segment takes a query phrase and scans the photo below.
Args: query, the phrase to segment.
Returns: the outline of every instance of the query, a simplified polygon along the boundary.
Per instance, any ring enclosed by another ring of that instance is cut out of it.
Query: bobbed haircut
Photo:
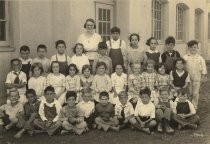
[[[55,43],[56,49],[59,44],[63,44],[65,47],[66,49],[66,44],[64,40],[57,40]]]
[[[94,29],[96,29],[96,23],[94,19],[90,18],[88,18],[85,23],[84,26],[85,29],[86,27],[87,22],[92,22],[94,25]]]
[[[151,90],[147,87],[143,88],[145,89],[140,90],[139,94],[142,95],[143,94],[147,94],[150,98],[151,96]]]
[[[74,91],[67,91],[66,96],[66,101],[69,99],[67,98],[74,97],[75,101],[77,97],[77,93]]]
[[[121,31],[120,28],[116,26],[115,26],[111,28],[111,34],[115,32],[119,33],[120,35]]]
[[[42,74],[44,72],[42,64],[37,62],[37,63],[32,64],[31,69],[32,75],[34,72],[34,70],[37,66],[41,71]]]
[[[76,55],[76,50],[77,46],[81,46],[83,49],[82,53],[85,53],[84,46],[82,43],[76,43],[74,47],[73,46],[73,51]]]
[[[30,53],[30,49],[29,46],[25,45],[24,45],[20,47],[20,52],[23,51],[29,51]]]

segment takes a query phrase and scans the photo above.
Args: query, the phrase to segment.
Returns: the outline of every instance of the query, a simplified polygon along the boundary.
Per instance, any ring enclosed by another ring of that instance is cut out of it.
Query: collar
[[[186,71],[183,70],[181,73],[176,70],[176,73],[178,74],[182,74]]]
[[[118,40],[115,41],[115,39],[114,41],[112,37],[111,39],[111,42],[114,43],[119,43],[120,41],[119,37]]]
[[[193,55],[189,53],[186,55],[193,57],[198,57],[200,55],[196,53],[197,54]]]
[[[20,70],[16,72],[14,70],[10,71],[14,74],[15,73],[20,74],[21,72],[21,70]]]
[[[153,51],[149,49],[148,52],[151,53],[157,53],[160,52],[156,49],[155,51]]]

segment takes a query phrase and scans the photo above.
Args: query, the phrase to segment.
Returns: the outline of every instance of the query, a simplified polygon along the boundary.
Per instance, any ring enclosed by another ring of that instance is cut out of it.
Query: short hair
[[[59,44],[63,44],[65,47],[66,49],[66,44],[64,40],[57,40],[55,43],[56,49]]]
[[[179,96],[180,94],[183,95],[187,94],[188,96],[189,90],[188,88],[183,88],[181,89],[180,89],[177,91]]]
[[[146,68],[149,64],[153,64],[155,67],[155,61],[151,59],[148,59],[144,65],[145,65]]]
[[[21,64],[22,64],[21,60],[17,58],[13,58],[15,59],[11,59],[10,64],[11,65],[12,65],[14,61],[18,61],[20,65]]]
[[[111,28],[111,34],[115,32],[119,33],[120,35],[121,32],[119,27],[115,26]]]
[[[157,45],[158,43],[158,42],[156,38],[155,37],[151,37],[146,41],[146,45],[149,46],[150,46],[150,42],[153,40],[156,40]]]
[[[178,58],[174,61],[174,65],[175,67],[178,61],[182,61],[183,65],[184,64],[187,62],[182,58]]]
[[[33,75],[34,71],[34,70],[37,66],[41,71],[42,74],[44,72],[43,67],[41,63],[37,62],[38,63],[33,63],[31,67],[31,71]]]
[[[132,33],[129,37],[129,41],[131,42],[131,40],[132,36],[136,36],[139,42],[140,40],[140,35],[136,33]]]
[[[171,43],[175,45],[175,38],[172,36],[170,36],[165,39],[165,44],[170,44]]]
[[[108,47],[107,44],[104,42],[100,42],[98,45],[98,50],[106,49],[107,51]]]
[[[17,92],[19,97],[20,97],[19,94],[19,90],[18,92],[17,88],[11,88],[10,90],[9,88],[9,93],[8,93],[10,97],[11,92]]]
[[[127,95],[125,96],[128,97],[128,93],[125,91],[120,91],[118,95],[119,99],[122,95],[123,94]]]
[[[82,53],[85,53],[84,46],[82,43],[76,43],[74,47],[73,48],[73,52],[76,53],[76,50],[77,46],[81,46],[83,49]]]
[[[75,64],[71,64],[69,65],[67,71],[68,69],[68,73],[69,75],[69,71],[71,67],[74,67],[75,69],[75,73],[76,75],[79,71],[76,65]]]
[[[90,18],[88,18],[85,23],[84,26],[85,29],[86,27],[87,22],[92,22],[94,25],[94,29],[96,29],[96,23],[94,19]]]
[[[71,97],[74,97],[75,101],[77,97],[77,93],[74,91],[67,91],[66,96],[66,100]]]
[[[87,65],[83,65],[82,70],[82,75],[86,69],[90,69],[89,70],[92,75],[92,69],[90,65],[86,64]]]
[[[53,72],[52,68],[53,64],[57,63],[59,66],[59,73],[60,71],[60,66],[58,61],[52,61],[51,65],[50,66],[50,72],[53,73]]]
[[[106,70],[107,68],[107,66],[105,62],[97,62],[96,67],[97,70],[99,68],[97,67],[104,66]]]
[[[51,91],[51,92],[55,93],[55,91],[54,87],[50,86],[48,86],[44,89],[44,93],[45,95],[47,91]]]
[[[114,67],[114,71],[116,71],[116,67],[120,65],[122,68],[124,73],[125,71],[125,66],[121,64],[116,64]]]
[[[26,98],[28,94],[33,94],[36,98],[36,91],[33,89],[30,89],[26,90],[26,94],[25,92]]]
[[[166,67],[164,63],[158,63],[158,69],[162,67],[164,67],[166,70]]]
[[[30,49],[29,46],[25,45],[24,45],[20,47],[20,52],[23,51],[29,51],[30,53]]]
[[[45,49],[43,50],[47,51],[47,49],[46,45],[42,44],[41,44],[37,46],[37,51],[40,49]]]
[[[81,91],[82,94],[87,93],[92,93],[92,89],[90,88],[83,88]]]
[[[144,87],[146,88],[140,90],[139,94],[142,95],[143,94],[147,94],[150,98],[151,94],[151,91],[148,87]]]
[[[109,93],[105,91],[102,91],[101,93],[100,91],[99,98],[100,99],[104,96],[108,98],[109,100]]]
[[[194,40],[192,40],[187,43],[188,47],[188,48],[193,46],[194,45],[198,45],[198,41]]]
[[[170,90],[168,86],[163,86],[165,87],[161,87],[159,90],[159,94],[160,94],[165,91],[169,92],[167,93],[170,94]]]

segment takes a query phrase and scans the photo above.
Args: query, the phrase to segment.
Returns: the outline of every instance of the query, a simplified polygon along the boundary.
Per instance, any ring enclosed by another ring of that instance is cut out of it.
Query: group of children
[[[159,42],[153,37],[149,38],[146,43],[150,48],[146,51],[139,47],[140,36],[135,33],[131,34],[129,38],[130,44],[127,49],[125,42],[119,38],[120,34],[120,29],[114,26],[111,30],[112,39],[106,42],[100,42],[98,45],[98,54],[91,65],[85,53],[83,44],[77,43],[73,49],[74,54],[71,58],[65,54],[66,44],[62,39],[56,42],[57,55],[52,56],[51,60],[46,58],[47,49],[45,45],[39,45],[37,48],[38,57],[32,60],[29,57],[30,50],[28,46],[22,46],[20,49],[21,58],[11,60],[11,65],[12,71],[8,73],[5,84],[7,89],[8,96],[7,103],[0,107],[0,134],[16,125],[21,130],[13,137],[20,138],[25,131],[32,135],[36,133],[46,132],[51,136],[57,132],[64,133],[72,132],[79,135],[92,129],[101,129],[105,131],[111,130],[118,131],[124,128],[129,128],[152,134],[156,128],[158,132],[174,133],[174,125],[177,129],[188,128],[196,129],[199,122],[199,117],[196,113],[198,102],[200,85],[201,81],[205,79],[207,72],[205,61],[198,53],[198,42],[194,40],[187,42],[189,53],[182,58],[179,53],[173,49],[175,45],[175,39],[170,36],[165,41],[166,50],[162,55],[156,48]],[[187,99],[190,95],[190,100]]]

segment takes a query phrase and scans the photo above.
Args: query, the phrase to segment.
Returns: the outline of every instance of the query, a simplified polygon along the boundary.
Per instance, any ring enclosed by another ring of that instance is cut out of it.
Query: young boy
[[[60,102],[58,102],[55,98],[55,89],[51,86],[47,86],[44,91],[44,95],[45,99],[42,100],[40,105],[39,108],[39,114],[40,118],[34,120],[34,126],[44,131],[42,132],[47,132],[49,136],[52,136],[61,126],[61,122],[59,121],[58,120],[61,108]]]
[[[91,102],[92,98],[91,89],[83,89],[82,92],[82,98],[83,100],[78,103],[77,106],[77,107],[79,110],[80,111],[84,113],[84,119],[90,129],[91,125],[92,127],[94,123],[94,118],[95,104],[92,100]]]
[[[157,128],[158,132],[163,132],[163,130],[167,133],[172,133],[175,131],[171,128],[170,124],[172,112],[172,101],[168,98],[170,98],[169,89],[166,87],[164,87],[159,90],[160,96],[157,104],[155,104],[156,110],[156,119],[158,123],[158,127]]]
[[[174,64],[173,64],[176,59],[181,57],[180,56],[180,55],[178,51],[174,50],[175,44],[175,38],[171,36],[170,36],[166,38],[165,42],[166,50],[161,56],[162,62],[165,66],[166,70],[166,74],[170,74],[170,71],[174,69]]]
[[[173,110],[173,118],[178,124],[178,129],[186,128],[197,129],[197,126],[199,123],[200,118],[199,117],[196,113],[196,111],[193,104],[188,100],[186,99],[188,98],[187,94],[187,90],[186,89],[182,89],[178,91],[178,99],[175,103]]]
[[[80,111],[79,110],[76,105],[76,99],[77,95],[76,92],[72,91],[67,91],[66,96],[66,101],[67,105],[62,108],[60,114],[59,119],[62,123],[62,126],[64,130],[61,131],[61,134],[63,134],[67,132],[71,131],[79,135],[80,135],[84,132],[87,131],[87,125],[85,121],[84,120],[84,113]]]
[[[7,91],[8,94],[9,90],[9,89],[14,88],[16,88],[18,91],[20,96],[19,101],[24,104],[27,100],[25,96],[26,89],[26,85],[27,81],[26,75],[25,73],[21,71],[21,61],[18,59],[12,59],[10,62],[12,70],[12,71],[7,74],[7,76],[5,84]],[[8,101],[9,103],[9,100]]]
[[[116,65],[117,65],[121,64],[119,65],[125,66],[125,68],[127,68],[126,59],[127,61],[126,45],[125,41],[120,39],[120,28],[119,28],[115,26],[112,28],[111,29],[111,39],[106,42],[107,45],[109,50],[108,49],[108,54],[112,61],[113,71],[115,70]]]
[[[120,91],[118,95],[119,97],[119,101],[120,102],[116,103],[115,108],[115,117],[118,119],[120,128],[121,129],[125,128],[129,124],[134,124],[136,122],[135,119],[134,114],[134,110],[132,105],[128,100],[128,95],[125,91],[121,91],[121,93]]]
[[[32,60],[32,64],[37,63],[41,63],[43,67],[44,71],[44,74],[47,74],[49,72],[50,66],[50,61],[47,57],[46,59],[47,48],[44,44],[40,44],[39,46],[38,44],[37,51],[37,57]]]
[[[98,52],[99,54],[97,56],[94,60],[92,70],[93,74],[96,74],[96,66],[98,62],[103,62],[105,63],[107,67],[106,74],[111,75],[112,73],[112,62],[111,58],[107,56],[108,48],[106,43],[104,42],[100,42],[98,45]]]
[[[199,95],[200,83],[206,79],[207,71],[205,60],[204,61],[203,57],[198,54],[198,42],[194,40],[192,40],[187,43],[188,47],[189,53],[184,56],[183,58],[185,59],[186,63],[186,70],[189,72],[191,80],[191,86],[192,102],[195,107],[196,110],[198,106]]]
[[[99,94],[99,98],[100,102],[96,105],[95,111],[96,119],[95,117],[95,122],[97,126],[98,129],[102,129],[101,128],[105,131],[109,131],[107,130],[111,129],[115,131],[119,131],[119,125],[118,127],[119,122],[118,121],[114,116],[114,108],[112,104],[108,102],[109,100],[109,94],[105,91],[104,91]]]
[[[19,59],[21,60],[22,64],[21,70],[25,73],[27,77],[27,82],[29,79],[30,70],[31,66],[32,60],[33,59],[29,58],[30,52],[30,48],[28,46],[24,45],[20,47],[20,58]]]
[[[24,108],[24,112],[23,119],[25,120],[24,127],[13,137],[18,138],[20,138],[23,134],[27,130],[32,137],[34,130],[33,123],[36,118],[38,118],[38,112],[40,103],[37,99],[37,97],[36,93],[34,89],[28,89],[26,92],[26,97],[28,101],[29,102],[25,103]]]
[[[151,92],[149,88],[147,87],[141,90],[140,91],[140,95],[141,101],[138,101],[138,102],[135,109],[135,116],[137,121],[134,125],[134,127],[140,130],[149,134],[151,134],[151,131],[156,125],[157,124],[155,120],[155,108],[154,104],[151,101]]]
[[[3,133],[3,129],[8,130],[12,128],[15,125],[19,128],[23,127],[24,123],[22,116],[24,112],[23,111],[23,105],[19,102],[19,98],[20,98],[18,90],[15,88],[11,88],[9,92],[9,96],[8,98],[10,101],[10,103],[5,104],[1,106],[0,107],[0,134],[2,137]]]

